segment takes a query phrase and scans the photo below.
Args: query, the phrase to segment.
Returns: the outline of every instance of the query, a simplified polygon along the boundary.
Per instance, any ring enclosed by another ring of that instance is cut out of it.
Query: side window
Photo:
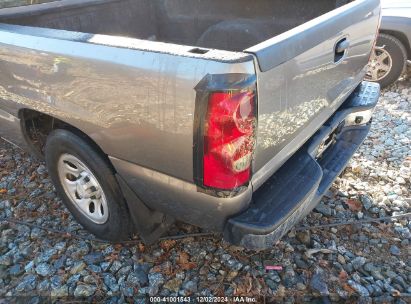
[[[44,3],[49,2],[60,1],[58,0],[0,0],[0,9],[3,8],[15,7],[29,5]]]

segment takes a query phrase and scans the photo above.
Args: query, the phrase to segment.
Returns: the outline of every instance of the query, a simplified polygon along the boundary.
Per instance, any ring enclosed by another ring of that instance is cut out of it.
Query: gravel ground
[[[13,224],[1,220],[7,218],[17,218],[37,225],[60,229],[85,237],[92,237],[75,222],[54,192],[44,165],[34,161],[26,154],[0,140],[0,299],[16,300],[15,296],[29,296],[33,304],[42,301],[42,296],[109,299],[113,302],[144,302],[147,295],[174,296],[204,295],[225,296],[240,295],[294,303],[318,301],[316,302],[411,303],[411,217],[378,223],[370,223],[305,230],[293,230],[272,249],[261,252],[246,251],[223,242],[218,236],[188,238],[176,241],[168,240],[149,247],[139,243],[132,245],[111,245],[47,232],[41,229]],[[401,80],[384,92],[375,113],[372,130],[344,173],[335,183],[321,203],[298,225],[309,226],[410,213],[411,195],[411,80]],[[200,232],[197,228],[179,223],[170,234]],[[265,270],[267,266],[281,266],[279,270]]]

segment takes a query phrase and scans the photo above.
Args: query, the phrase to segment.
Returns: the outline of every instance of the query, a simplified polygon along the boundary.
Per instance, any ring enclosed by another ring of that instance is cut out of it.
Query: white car
[[[375,48],[371,56],[368,71],[366,77],[367,80],[377,82],[383,87],[385,87],[396,81],[403,71],[407,63],[411,58],[411,0],[382,0],[381,20],[381,24],[378,37]]]

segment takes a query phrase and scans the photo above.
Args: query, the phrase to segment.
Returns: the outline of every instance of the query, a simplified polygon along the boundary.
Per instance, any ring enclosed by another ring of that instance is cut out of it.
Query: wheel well
[[[380,33],[387,34],[392,36],[398,39],[404,46],[406,48],[407,54],[408,59],[411,59],[411,47],[407,38],[406,35],[400,32],[388,30],[381,30]]]
[[[23,135],[27,143],[31,153],[38,158],[44,160],[45,150],[45,146],[48,135],[54,130],[59,129],[65,129],[75,134],[80,137],[93,147],[98,153],[104,157],[114,173],[116,172],[109,159],[107,154],[103,151],[97,143],[86,134],[79,129],[63,121],[52,116],[29,109],[22,109],[19,113]]]

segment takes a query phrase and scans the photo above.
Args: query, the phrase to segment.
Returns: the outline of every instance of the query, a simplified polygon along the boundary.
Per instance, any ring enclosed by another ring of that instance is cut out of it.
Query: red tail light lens
[[[203,182],[205,186],[226,190],[235,188],[245,184],[250,180],[251,174],[251,164],[255,143],[255,132],[256,120],[255,111],[256,107],[255,102],[255,93],[252,91],[244,92],[215,92],[210,94],[208,104],[208,108],[205,125],[203,169]]]

